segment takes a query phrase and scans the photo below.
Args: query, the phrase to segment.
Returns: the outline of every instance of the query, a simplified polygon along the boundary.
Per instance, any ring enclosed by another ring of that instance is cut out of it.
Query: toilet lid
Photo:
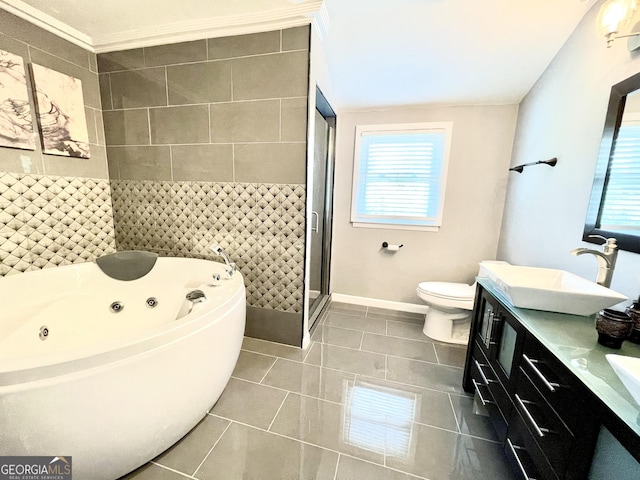
[[[425,293],[438,297],[455,300],[473,300],[475,289],[475,285],[469,285],[460,283],[440,282],[423,282],[418,285],[419,289]]]

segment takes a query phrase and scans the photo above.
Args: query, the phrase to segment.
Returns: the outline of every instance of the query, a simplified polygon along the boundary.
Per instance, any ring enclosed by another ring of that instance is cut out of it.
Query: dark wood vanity
[[[620,352],[598,345],[593,318],[514,308],[489,279],[479,279],[476,295],[463,382],[465,391],[475,394],[477,402],[482,404],[491,421],[517,476],[524,479],[597,479],[612,478],[619,480],[640,478],[640,409],[615,375],[604,356],[607,352],[640,357],[640,345],[625,344]]]

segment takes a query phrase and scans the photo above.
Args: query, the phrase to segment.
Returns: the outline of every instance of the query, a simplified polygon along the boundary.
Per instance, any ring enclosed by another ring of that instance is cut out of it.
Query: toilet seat
[[[460,283],[438,282],[423,282],[418,285],[416,290],[418,297],[430,306],[434,306],[445,310],[458,309],[471,311],[473,309],[475,285],[469,285]]]
[[[456,301],[473,301],[475,293],[475,284],[471,285],[461,283],[439,282],[421,282],[418,286],[418,292],[442,299]]]

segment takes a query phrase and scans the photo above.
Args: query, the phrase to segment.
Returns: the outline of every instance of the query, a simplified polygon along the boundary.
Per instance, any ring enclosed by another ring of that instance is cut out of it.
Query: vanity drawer
[[[516,393],[514,397],[514,404],[531,435],[535,440],[553,468],[559,476],[563,478],[571,452],[574,437],[566,425],[546,401],[540,391],[533,384],[532,380],[521,366]]]
[[[576,385],[571,373],[547,350],[535,339],[531,335],[527,335],[520,364],[521,368],[548,403],[569,428],[572,433],[576,434],[581,429],[579,421],[584,421],[584,413],[587,406],[580,393],[582,389]]]
[[[471,377],[474,388],[483,405],[487,411],[499,439],[502,441],[506,438],[507,419],[511,409],[511,401],[498,379],[495,373],[486,360],[482,351],[476,347],[472,358],[471,373]]]
[[[524,421],[516,409],[514,409],[511,415],[507,438],[504,447],[506,457],[520,478],[524,480],[558,480],[559,478],[556,474],[525,425]]]

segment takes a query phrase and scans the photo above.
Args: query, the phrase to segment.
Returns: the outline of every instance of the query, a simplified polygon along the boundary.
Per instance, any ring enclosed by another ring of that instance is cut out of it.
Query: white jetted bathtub
[[[175,443],[203,418],[222,393],[237,361],[244,333],[246,304],[243,278],[239,272],[226,280],[225,265],[212,261],[178,258],[159,258],[152,270],[140,279],[128,281],[116,280],[103,273],[95,263],[85,263],[0,278],[0,455],[72,456],[73,478],[77,480],[113,480],[140,466]],[[200,289],[207,300],[197,303],[187,300],[186,294]],[[116,301],[121,306],[115,314],[111,307]],[[214,272],[222,277],[214,287]]]

